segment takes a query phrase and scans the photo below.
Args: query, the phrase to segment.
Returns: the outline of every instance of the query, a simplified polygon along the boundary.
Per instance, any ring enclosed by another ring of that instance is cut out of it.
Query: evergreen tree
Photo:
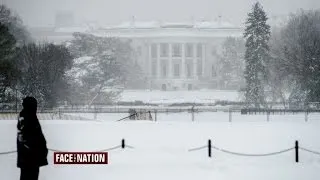
[[[15,58],[14,60],[16,45],[16,41],[14,37],[9,31],[8,27],[3,24],[0,21],[0,101],[5,103],[6,99],[7,95],[8,95],[6,91],[10,89],[16,82],[18,73],[15,63]]]
[[[269,49],[268,42],[270,38],[270,27],[267,23],[267,16],[259,2],[258,2],[254,4],[252,11],[248,15],[244,36],[246,39],[246,49],[245,56],[246,66],[244,74],[246,82],[245,96],[247,104],[249,105],[253,104],[257,108],[265,103],[264,90],[264,81],[267,80],[268,74],[266,68],[266,64],[268,63],[269,55]]]
[[[245,49],[244,47],[244,43],[243,39],[239,39],[231,37],[228,37],[224,42],[222,46],[222,55],[220,59],[220,68],[221,68],[219,73],[221,76],[221,80],[220,85],[223,87],[228,89],[237,88],[241,87],[243,81],[244,61],[243,57]]]
[[[5,5],[1,5],[0,3],[0,22],[6,26],[8,27],[10,33],[14,36],[16,40],[16,44],[21,47],[24,43],[28,43],[32,41],[31,35],[27,30],[21,19],[18,15],[19,14],[14,14],[11,9],[10,9]]]

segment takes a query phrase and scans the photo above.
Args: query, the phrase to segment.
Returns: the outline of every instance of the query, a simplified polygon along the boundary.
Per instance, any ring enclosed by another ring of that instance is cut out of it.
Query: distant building
[[[99,36],[117,37],[123,39],[131,39],[132,43],[138,54],[138,61],[147,77],[146,82],[151,89],[174,90],[182,89],[187,90],[205,88],[219,88],[219,75],[217,74],[218,64],[217,62],[219,53],[221,52],[221,46],[226,37],[241,37],[243,32],[240,27],[236,27],[231,24],[223,22],[211,22],[205,21],[190,23],[171,23],[149,22],[138,22],[132,21],[115,26],[97,29],[92,33]]]
[[[75,25],[75,21],[74,14],[72,12],[68,11],[60,11],[56,14],[55,19],[55,27],[59,27],[57,28],[64,27],[71,27]]]
[[[132,40],[132,44],[137,53],[137,63],[139,63],[146,77],[146,83],[150,89],[175,90],[182,89],[219,88],[219,83],[220,77],[217,71],[219,69],[217,61],[221,50],[221,46],[226,37],[241,37],[243,33],[243,29],[235,26],[229,23],[219,21],[215,22],[204,21],[188,23],[163,23],[154,21],[152,22],[138,22],[134,20],[114,26],[100,28],[84,26],[57,27],[41,29],[37,28],[33,29],[32,33],[36,40],[45,40],[58,43],[72,39],[73,32],[85,32],[99,36],[110,37],[117,37],[124,40],[128,39]]]
[[[78,25],[75,23],[75,19],[73,13],[69,11],[60,11],[56,14],[55,18],[55,22],[54,26],[50,27],[32,27],[28,29],[30,32],[34,40],[38,42],[50,42],[54,43],[59,44],[72,39],[73,37],[73,33],[76,32],[86,32],[89,30],[89,26],[82,25]]]

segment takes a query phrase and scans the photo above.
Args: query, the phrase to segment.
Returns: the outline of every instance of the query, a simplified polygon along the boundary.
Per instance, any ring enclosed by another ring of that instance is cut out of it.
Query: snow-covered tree
[[[20,71],[18,69],[19,64],[17,64],[16,53],[16,47],[21,46],[26,42],[30,42],[31,40],[30,35],[26,28],[23,24],[21,19],[18,15],[13,13],[9,8],[4,5],[0,5],[0,40],[0,85],[0,102],[10,102],[15,100],[16,89],[17,81],[20,75]]]
[[[17,45],[21,46],[22,45],[25,43],[30,43],[32,39],[30,34],[27,30],[27,29],[23,24],[22,20],[21,19],[18,15],[13,13],[8,7],[4,5],[0,5],[0,22],[9,28],[9,32],[15,37]]]
[[[33,43],[31,44],[27,44],[18,49],[19,68],[21,72],[21,76],[19,86],[21,93],[26,96],[31,95],[37,98],[40,103],[42,107],[46,107],[50,108],[56,106],[59,100],[64,100],[67,93],[67,85],[66,78],[65,74],[67,70],[71,68],[73,59],[71,55],[68,50],[64,46],[45,43],[38,45]]]
[[[221,77],[221,81],[220,83],[222,87],[226,88],[230,88],[241,87],[242,81],[243,83],[244,62],[244,54],[245,50],[244,43],[243,39],[238,38],[228,37],[224,42],[222,46],[222,56],[218,59],[220,59],[219,64],[220,62],[220,69],[219,73]]]
[[[93,35],[80,33],[74,33],[74,39],[69,44],[69,48],[76,58],[73,67],[69,73],[69,78],[77,80],[72,85],[78,89],[78,94],[85,98],[80,99],[76,97],[73,97],[72,102],[78,101],[78,103],[85,101],[87,105],[110,102],[118,96],[127,78],[131,77],[130,70],[133,64],[132,56],[133,58],[132,49],[130,43],[122,41],[116,38],[102,37],[98,37]]]
[[[0,101],[3,102],[7,101],[7,97],[8,93],[5,93],[16,84],[18,73],[18,71],[16,67],[15,56],[16,42],[14,37],[9,31],[8,27],[3,24],[0,21]]]
[[[303,10],[291,16],[288,23],[284,29],[280,32],[280,36],[277,40],[273,51],[276,60],[276,66],[280,76],[287,78],[291,86],[290,97],[290,101],[299,101],[302,103],[320,101],[320,10],[316,11],[303,11]]]
[[[267,16],[259,2],[258,2],[253,5],[252,12],[249,13],[247,18],[245,31],[244,33],[244,37],[246,40],[246,47],[245,58],[246,66],[245,70],[244,75],[246,82],[245,94],[246,102],[250,105],[254,104],[255,108],[265,104],[264,89],[264,81],[267,80],[268,74],[266,69],[266,65],[269,59],[269,49],[268,42],[270,38],[270,27],[267,23]]]
[[[281,64],[281,60],[279,59],[281,55],[282,51],[280,47],[281,31],[283,27],[277,27],[273,26],[272,32],[272,36],[271,36],[269,45],[270,47],[270,59],[268,65],[267,63],[268,73],[269,71],[268,81],[266,85],[268,90],[267,91],[266,97],[272,101],[273,102],[279,102],[283,103],[284,107],[286,107],[287,97],[286,98],[286,94],[290,88],[291,90],[290,85],[294,81],[292,81],[291,77],[289,77],[287,72],[283,71],[283,64]]]

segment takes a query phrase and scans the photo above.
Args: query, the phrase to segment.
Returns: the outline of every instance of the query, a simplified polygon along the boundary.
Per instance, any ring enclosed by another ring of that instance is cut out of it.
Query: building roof
[[[129,21],[116,25],[103,27],[102,29],[109,29],[107,30],[116,29],[149,29],[170,28],[204,28],[208,29],[225,28],[240,28],[228,22],[220,21],[208,21],[188,22],[170,22],[150,21]]]
[[[72,27],[63,27],[55,28],[54,32],[61,33],[67,33],[82,32],[86,32],[90,30],[90,28],[89,27],[81,26],[76,26]]]
[[[219,37],[225,37],[229,36],[238,37],[242,36],[243,29],[232,24],[228,22],[218,21],[206,21],[184,22],[171,22],[149,21],[136,21],[132,20],[134,21],[125,22],[117,25],[109,26],[83,25],[79,26],[67,27],[60,27],[34,28],[30,29],[32,34],[36,39],[41,40],[45,39],[60,42],[60,41],[72,39],[72,34],[75,32],[79,32],[92,34],[98,36],[109,37],[132,38],[147,38],[170,37],[193,37],[202,38]]]
[[[99,36],[115,37],[134,38],[139,38],[162,37],[220,37],[233,36],[237,37],[242,36],[242,28],[227,22],[217,21],[210,21],[188,22],[167,22],[151,21],[147,22],[139,21],[133,21],[129,22],[125,22],[118,25],[102,27],[90,32],[92,34]]]

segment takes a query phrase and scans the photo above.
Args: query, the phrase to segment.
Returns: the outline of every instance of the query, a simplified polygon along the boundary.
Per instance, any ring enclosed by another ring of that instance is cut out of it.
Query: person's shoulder
[[[20,113],[19,111],[18,118],[18,119],[23,118],[25,118],[25,114],[22,110]]]

